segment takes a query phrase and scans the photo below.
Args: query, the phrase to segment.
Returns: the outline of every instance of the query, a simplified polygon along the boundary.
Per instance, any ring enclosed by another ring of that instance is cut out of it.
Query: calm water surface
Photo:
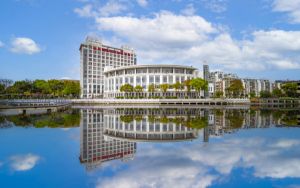
[[[254,109],[244,108],[225,109],[177,108],[156,108],[152,107],[135,109],[131,108],[94,108],[82,107],[49,114],[11,115],[0,111],[0,179],[1,187],[124,187],[132,188],[137,187],[280,187],[300,187],[300,109]]]

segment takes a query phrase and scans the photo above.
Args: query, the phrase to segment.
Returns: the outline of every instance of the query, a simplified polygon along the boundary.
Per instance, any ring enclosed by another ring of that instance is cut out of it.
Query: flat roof
[[[189,69],[196,70],[198,69],[192,66],[177,65],[171,64],[154,64],[146,65],[140,64],[142,65],[134,65],[118,67],[109,69],[104,71],[104,73],[113,72],[113,71],[129,69],[140,68],[184,68]]]

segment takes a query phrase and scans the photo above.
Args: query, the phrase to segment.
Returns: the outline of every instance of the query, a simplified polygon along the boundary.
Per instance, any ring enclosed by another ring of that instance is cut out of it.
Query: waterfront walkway
[[[0,108],[35,108],[54,107],[59,107],[66,106],[71,104],[71,102],[70,100],[60,99],[11,99],[9,100],[0,100]]]
[[[129,104],[149,105],[153,104],[160,105],[229,105],[250,104],[250,100],[248,99],[71,99],[73,100],[69,100],[74,104],[104,104],[104,105],[108,104],[112,105]]]

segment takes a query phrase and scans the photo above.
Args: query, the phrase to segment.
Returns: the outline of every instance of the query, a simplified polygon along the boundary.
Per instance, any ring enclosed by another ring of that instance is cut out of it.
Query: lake
[[[65,111],[52,113],[17,114],[0,111],[0,177],[1,187],[9,188],[16,187],[94,187],[108,188],[121,187],[129,188],[142,187],[258,187],[286,187],[295,188],[300,186],[300,109],[264,109],[244,107],[204,108],[200,106],[176,107],[145,107],[141,108],[80,106],[76,106]]]

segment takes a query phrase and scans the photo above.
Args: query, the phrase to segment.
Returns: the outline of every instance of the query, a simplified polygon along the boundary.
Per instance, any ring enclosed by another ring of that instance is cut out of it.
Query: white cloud
[[[159,147],[153,147],[153,145],[144,145],[139,150],[138,154],[133,161],[130,161],[125,171],[117,171],[113,177],[99,179],[98,187],[110,188],[113,187],[170,187],[207,187],[218,182],[224,181],[227,176],[231,176],[236,174],[231,174],[233,169],[241,168],[242,169],[253,169],[251,176],[259,178],[300,178],[300,168],[299,149],[300,143],[298,139],[286,138],[282,135],[279,137],[257,137],[250,134],[244,138],[244,136],[233,138],[231,137],[223,138],[222,142],[216,142],[208,143],[208,145],[195,142],[187,144],[179,143],[162,145]],[[111,168],[111,166],[103,168]]]
[[[300,69],[300,54],[298,53],[300,49],[300,31],[269,30],[271,31],[260,30],[252,32],[249,39],[241,40],[234,40],[228,32],[198,16],[194,15],[195,16],[176,15],[170,12],[163,11],[152,17],[131,17],[127,16],[105,17],[99,17],[95,18],[99,31],[110,31],[114,34],[113,37],[118,37],[120,41],[127,42],[131,46],[135,48],[139,57],[139,63],[169,63],[193,65],[197,67],[201,66],[203,61],[229,69],[240,69],[258,71],[269,69]]]
[[[0,43],[0,48],[4,46],[4,44],[1,40]]]
[[[206,8],[212,11],[212,12],[219,13],[225,12],[227,9],[227,0],[201,0],[202,4],[203,2],[205,7]]]
[[[148,4],[147,0],[136,0],[138,4],[142,7],[146,7]]]
[[[84,7],[80,8],[75,8],[74,11],[76,13],[81,17],[91,17],[95,16],[96,13],[92,10],[93,8],[94,7],[90,4],[85,5]]]
[[[124,1],[120,1],[110,0],[103,4],[104,5],[97,3],[99,2],[90,2],[89,4],[85,4],[82,8],[75,8],[74,11],[77,14],[81,17],[102,17],[102,16],[106,17],[114,15],[117,15],[127,10],[127,3],[126,5]]]
[[[127,9],[127,6],[120,2],[111,0],[107,2],[103,7],[99,8],[100,17],[101,16],[108,16],[118,14]]]
[[[41,50],[38,44],[33,40],[29,38],[21,37],[17,37],[12,40],[11,47],[11,52],[23,54],[32,54],[39,53]]]
[[[193,4],[189,4],[184,8],[186,9],[184,9],[180,12],[184,15],[191,16],[195,14],[196,12],[196,10]]]
[[[11,162],[11,166],[14,171],[26,171],[31,169],[35,167],[35,166],[38,162],[40,159],[40,157],[36,155],[31,154],[27,154],[25,155],[17,155],[10,157]]]
[[[122,37],[126,37],[130,42],[136,43],[139,47],[142,46],[147,47],[151,49],[154,47],[168,47],[179,48],[183,46],[188,46],[196,42],[203,41],[207,38],[207,34],[214,33],[217,31],[211,24],[201,17],[197,16],[189,16],[175,15],[169,12],[164,11],[157,14],[152,18],[145,18],[123,17],[101,17],[96,19],[96,22],[98,25],[99,30],[106,30],[111,31],[118,35]]]
[[[273,11],[280,12],[284,12],[288,14],[291,23],[300,23],[300,0],[274,0],[273,7]]]

